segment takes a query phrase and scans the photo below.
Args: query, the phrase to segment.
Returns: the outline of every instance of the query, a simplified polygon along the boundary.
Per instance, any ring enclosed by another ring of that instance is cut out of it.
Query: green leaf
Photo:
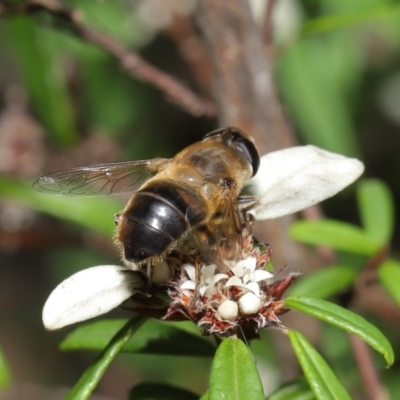
[[[23,183],[15,179],[0,177],[0,195],[2,198],[53,216],[72,222],[76,223],[86,228],[91,229],[100,234],[111,237],[115,229],[115,225],[113,216],[116,212],[120,211],[122,207],[121,203],[109,197],[85,198],[77,198],[62,196],[57,196],[49,195],[37,192],[32,189],[31,184]]]
[[[209,400],[209,391],[206,392],[201,396],[199,400]]]
[[[337,379],[333,372],[329,367],[325,361],[304,336],[298,332],[290,330],[288,333],[292,346],[294,350],[312,390],[318,400],[351,400],[349,395]]]
[[[343,222],[327,219],[316,221],[298,221],[293,224],[290,229],[290,233],[291,237],[306,244],[317,245],[326,245],[338,250],[356,254],[371,256],[377,253],[380,249],[380,244],[374,240],[361,229],[353,225]]]
[[[112,339],[108,345],[100,354],[88,369],[84,373],[74,387],[65,398],[65,400],[84,400],[88,399],[90,395],[113,360],[131,337],[147,319],[147,317],[139,316],[128,321],[117,333]]]
[[[357,271],[353,268],[347,266],[337,265],[333,265],[308,274],[297,279],[294,284],[289,288],[289,296],[304,296],[311,295],[315,298],[325,299],[336,294],[352,285],[357,275]]]
[[[306,380],[302,378],[303,379],[297,379],[293,381],[286,383],[277,389],[266,398],[266,400],[315,400],[314,394],[311,390],[309,385]]]
[[[357,90],[359,85],[362,61],[357,52],[353,41],[349,40],[348,35],[339,33],[324,38],[310,37],[298,41],[284,52],[282,54],[277,65],[277,75],[281,93],[299,132],[306,142],[336,153],[354,157],[359,155],[354,119],[351,114],[352,104],[348,100],[353,91]]]
[[[311,20],[305,23],[302,30],[302,35],[308,35],[318,33],[327,32],[354,26],[359,24],[372,22],[379,20],[383,22],[389,18],[398,18],[400,12],[400,8],[398,4],[386,4],[363,10],[358,10],[354,12],[344,13],[336,15],[331,15]]]
[[[75,124],[73,106],[69,93],[63,66],[63,56],[61,56],[61,36],[56,32],[50,32],[35,25],[31,18],[19,15],[8,20],[8,31],[13,50],[18,61],[18,66],[24,80],[28,94],[33,106],[47,130],[59,144],[66,145],[71,144],[77,140],[77,130]]]
[[[246,400],[250,399],[255,400],[265,400],[262,385],[254,360],[247,346],[239,339],[227,338],[220,345],[213,360],[210,379],[209,400]]]
[[[199,396],[185,389],[175,387],[167,384],[159,383],[150,383],[146,382],[137,385],[130,391],[128,399],[131,400],[198,400]]]
[[[10,386],[12,380],[12,376],[2,349],[0,347],[0,389]]]
[[[384,356],[387,363],[390,365],[394,362],[394,355],[392,347],[384,335],[374,326],[360,316],[352,312],[325,300],[316,299],[308,297],[289,297],[284,300],[285,305],[290,308],[298,310],[329,323],[359,337]]]
[[[365,231],[371,238],[382,246],[389,243],[393,233],[395,217],[394,212],[394,203],[392,195],[389,188],[384,182],[377,179],[370,179],[358,182],[357,189],[358,202],[362,221]]]
[[[400,293],[399,289],[400,275],[400,262],[392,259],[390,259],[385,261],[379,266],[378,271],[378,276],[382,285],[390,295],[400,308]]]
[[[68,5],[73,8],[79,9],[87,25],[94,29],[114,37],[120,44],[129,45],[129,48],[133,48],[148,42],[149,33],[147,29],[143,28],[140,18],[137,17],[135,12],[129,14],[129,24],[121,23],[121,21],[125,21],[127,17],[127,10],[126,3],[122,2],[105,2],[97,4],[91,0],[69,0]]]
[[[215,346],[206,339],[200,336],[196,327],[197,335],[184,330],[184,323],[160,321],[151,319],[137,331],[134,338],[126,343],[122,351],[131,353],[152,354],[175,355],[184,355],[206,357],[212,357],[215,352]],[[66,337],[60,345],[60,348],[65,351],[84,349],[94,350],[103,349],[110,339],[127,321],[123,319],[117,319],[113,320],[103,320],[86,324],[77,328]]]

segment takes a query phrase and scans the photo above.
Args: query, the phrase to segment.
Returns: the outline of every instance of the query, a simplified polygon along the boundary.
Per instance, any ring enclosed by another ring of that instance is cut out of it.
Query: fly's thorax
[[[227,178],[233,179],[236,183],[239,193],[245,181],[251,177],[252,173],[252,168],[247,159],[239,154],[234,149],[219,142],[209,141],[203,142],[199,142],[189,147],[180,153],[172,160],[170,164],[162,173],[165,177],[178,180],[193,187],[202,188],[206,184],[220,185],[221,181]]]

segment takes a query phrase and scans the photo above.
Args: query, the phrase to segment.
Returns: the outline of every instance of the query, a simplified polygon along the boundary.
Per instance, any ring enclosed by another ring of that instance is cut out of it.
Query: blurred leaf
[[[9,368],[4,354],[1,348],[0,349],[0,389],[6,388],[11,385],[12,377],[11,372]]]
[[[307,143],[313,144],[327,150],[349,156],[358,156],[359,152],[352,115],[350,97],[358,87],[360,82],[362,61],[353,42],[347,34],[337,33],[324,38],[314,37],[301,40],[289,48],[281,57],[278,64],[278,82],[285,102],[302,136]]]
[[[76,223],[86,228],[91,229],[100,234],[110,237],[114,234],[115,226],[113,215],[119,211],[123,206],[117,201],[109,197],[87,198],[75,198],[60,196],[47,195],[34,191],[31,186],[10,178],[0,177],[0,194],[3,199],[10,200],[16,203],[53,216],[68,221]]]
[[[359,337],[384,356],[387,363],[390,365],[394,362],[394,355],[392,347],[386,338],[377,328],[360,316],[352,312],[327,301],[306,297],[289,297],[284,300],[285,305],[290,308],[298,310],[329,323]]]
[[[130,127],[137,125],[139,116],[141,117],[139,110],[139,103],[146,103],[145,93],[143,90],[138,90],[139,85],[132,81],[128,76],[123,74],[120,70],[115,68],[115,63],[107,58],[95,59],[84,57],[81,66],[82,79],[84,80],[85,84],[81,91],[82,101],[86,114],[85,118],[89,121],[91,125],[114,134],[122,132]]]
[[[265,400],[262,384],[254,360],[247,346],[239,339],[228,338],[223,340],[218,349],[212,364],[208,400],[219,400],[223,398],[225,400]]]
[[[209,391],[208,391],[202,395],[199,399],[200,400],[208,400],[209,398]]]
[[[199,396],[185,389],[175,387],[167,384],[159,383],[150,383],[146,382],[137,385],[130,391],[128,399],[131,400],[198,400]]]
[[[377,21],[384,22],[389,18],[398,18],[400,13],[400,8],[399,4],[395,4],[387,4],[381,5],[367,9],[336,15],[331,15],[307,21],[303,26],[302,31],[302,35],[308,35],[318,33],[327,32],[348,27],[351,27],[360,24]]]
[[[181,355],[208,357],[212,357],[215,352],[215,347],[209,342],[198,334],[192,334],[180,328],[181,323],[168,322],[151,319],[138,330],[134,338],[125,345],[122,351],[127,352],[146,354]],[[60,346],[61,350],[72,350],[85,349],[96,350],[104,348],[114,334],[122,327],[126,320],[120,319],[113,320],[103,320],[96,322],[86,324],[77,328],[64,339]]]
[[[291,330],[289,330],[288,334],[293,348],[300,363],[304,373],[315,395],[318,400],[351,400],[349,395],[337,379],[333,372],[329,367],[325,361],[304,336],[298,332]]]
[[[77,138],[77,132],[74,117],[73,108],[68,90],[65,71],[62,64],[61,47],[58,33],[40,29],[29,17],[19,16],[8,19],[8,31],[13,50],[18,61],[18,65],[27,89],[30,100],[46,129],[59,144],[66,145],[72,144]]]
[[[289,288],[289,296],[310,296],[317,298],[325,299],[351,286],[357,275],[357,271],[351,267],[339,265],[333,265],[314,272],[309,273],[306,275],[301,277]]]
[[[311,390],[309,385],[306,380],[302,378],[303,379],[297,379],[293,381],[286,383],[281,386],[268,396],[267,396],[266,400],[315,400],[314,394]]]
[[[392,259],[390,259],[385,261],[379,266],[378,271],[378,276],[382,285],[390,295],[400,308],[400,292],[399,288],[400,276],[400,262]]]
[[[90,395],[113,360],[133,334],[139,329],[142,324],[146,321],[147,317],[139,316],[128,321],[116,334],[104,350],[100,354],[88,369],[84,373],[79,380],[65,398],[65,400],[84,400],[88,399]]]
[[[325,219],[316,221],[298,221],[293,224],[290,229],[290,233],[291,237],[306,244],[317,245],[327,245],[337,250],[363,255],[371,256],[377,253],[381,246],[361,229],[353,225],[339,221]]]
[[[84,19],[86,24],[95,29],[112,36],[121,44],[127,45],[131,48],[140,46],[149,40],[149,33],[147,29],[143,28],[143,24],[135,14],[133,7],[127,7],[127,3],[123,2],[94,2],[91,0],[68,0],[68,6],[78,9]]]
[[[394,212],[394,202],[390,190],[384,182],[376,179],[370,179],[368,180],[364,180],[358,183],[357,188],[358,201],[361,217],[365,231],[371,238],[382,246],[389,243],[393,233],[395,217]]]

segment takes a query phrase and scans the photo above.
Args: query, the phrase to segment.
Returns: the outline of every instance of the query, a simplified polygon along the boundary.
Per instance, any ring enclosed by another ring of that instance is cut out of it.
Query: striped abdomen
[[[205,203],[199,194],[191,188],[168,180],[152,181],[142,189],[135,193],[119,218],[117,238],[123,245],[125,259],[135,263],[139,263],[149,258],[162,256],[170,250],[182,236],[204,219],[206,212],[206,207]]]

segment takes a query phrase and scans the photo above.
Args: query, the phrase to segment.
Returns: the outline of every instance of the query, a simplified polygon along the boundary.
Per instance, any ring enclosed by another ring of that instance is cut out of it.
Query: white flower
[[[261,269],[256,269],[256,258],[251,256],[246,259],[240,261],[233,266],[230,270],[235,274],[226,282],[225,287],[234,286],[246,289],[254,293],[257,297],[260,295],[259,286],[258,282],[274,277],[271,273]]]
[[[248,181],[245,190],[253,195],[258,196],[260,201],[251,211],[254,215],[256,220],[262,220],[275,218],[297,212],[333,196],[356,180],[362,173],[364,169],[363,162],[323,150],[313,146],[300,146],[272,152],[261,157],[260,167],[255,177]]]
[[[259,202],[251,211],[257,220],[261,220],[275,218],[302,210],[332,196],[356,180],[365,169],[360,161],[322,150],[312,146],[290,148],[270,153],[262,157],[260,167],[256,176],[247,183],[245,191],[259,198]],[[107,265],[94,267],[78,272],[60,284],[50,295],[43,309],[43,321],[46,328],[52,330],[100,315],[118,306],[144,285],[143,275],[138,271],[132,271],[120,266]],[[236,286],[247,290],[239,299],[238,306],[242,315],[253,315],[261,308],[261,299],[259,282],[271,278],[272,274],[264,270],[256,269],[256,257],[249,257],[232,266],[233,276],[228,279],[228,274],[217,273],[215,264],[201,267],[199,282],[199,291],[202,296],[212,296],[219,281],[226,279],[225,287]],[[179,286],[181,290],[195,291],[197,282],[194,265],[185,264],[181,266],[189,278]],[[238,314],[236,307],[232,305],[233,301],[226,299],[219,305],[218,312],[224,320],[234,320]],[[162,282],[169,277],[170,270],[163,260],[156,280]],[[130,265],[131,269],[137,269],[136,265]]]
[[[128,271],[125,267],[110,265],[92,267],[81,271],[68,278],[58,285],[50,295],[45,304],[42,317],[45,328],[51,330],[55,330],[71,324],[89,319],[103,314],[117,307],[135,293],[135,288],[143,287],[144,281],[143,275],[139,272]]]
[[[215,263],[210,265],[205,266],[201,267],[199,285],[200,283],[199,292],[202,295],[209,295],[213,290],[215,286],[220,280],[229,278],[226,274],[218,273],[220,274],[215,274],[216,267]],[[195,290],[196,288],[196,273],[194,265],[184,264],[182,267],[186,272],[189,278],[180,287],[183,291],[184,289]]]

